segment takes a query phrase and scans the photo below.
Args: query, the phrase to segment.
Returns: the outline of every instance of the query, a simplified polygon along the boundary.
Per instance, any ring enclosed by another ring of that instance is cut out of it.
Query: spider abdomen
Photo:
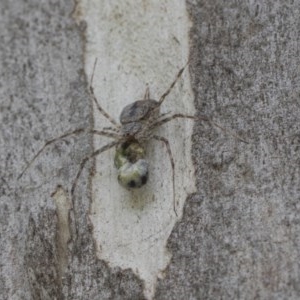
[[[121,144],[117,147],[114,161],[115,165],[118,170],[118,180],[121,185],[128,189],[139,188],[146,184],[148,179],[148,163],[145,157],[145,149],[135,140],[127,141]]]

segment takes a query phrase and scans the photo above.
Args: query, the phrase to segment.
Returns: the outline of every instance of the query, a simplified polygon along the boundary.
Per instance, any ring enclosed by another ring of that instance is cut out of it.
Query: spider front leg
[[[189,63],[189,59],[188,61],[184,67],[180,69],[175,79],[172,83],[168,89],[161,97],[159,101],[160,106],[164,100],[168,95],[171,91],[181,76],[183,72]]]
[[[92,76],[91,77],[89,89],[91,95],[93,100],[96,105],[97,108],[102,115],[113,125],[117,128],[118,128],[119,130],[120,126],[106,111],[102,108],[98,102],[98,101],[94,93],[94,90],[92,86],[95,70],[97,62],[97,58],[96,58],[94,63]]]
[[[154,135],[153,137],[155,140],[163,142],[166,147],[170,161],[172,169],[172,181],[173,199],[173,209],[176,216],[177,218],[178,216],[176,209],[175,191],[175,165],[169,142],[166,138],[160,136]]]
[[[248,144],[250,143],[248,142],[232,132],[229,131],[220,125],[213,121],[209,118],[205,116],[197,117],[189,115],[179,114],[175,114],[167,118],[159,119],[150,126],[151,129],[153,129],[162,125],[174,119],[179,118],[191,119],[199,121],[206,121],[217,127],[222,130],[225,134],[228,134],[241,141]]]
[[[95,102],[97,108],[102,115],[107,119],[108,119],[109,122],[115,126],[115,127],[120,128],[120,126],[106,111],[102,108],[98,102],[96,97],[94,93],[93,87],[91,85],[90,87],[90,91],[93,101],[94,99],[94,104]]]
[[[190,115],[178,114],[180,113],[176,114],[175,114],[169,117],[164,118],[162,119],[158,119],[151,125],[151,129],[158,127],[166,123],[167,123],[172,120],[179,118],[191,119],[195,120],[199,120],[210,121],[209,118],[205,117],[202,117],[198,118],[194,116]]]

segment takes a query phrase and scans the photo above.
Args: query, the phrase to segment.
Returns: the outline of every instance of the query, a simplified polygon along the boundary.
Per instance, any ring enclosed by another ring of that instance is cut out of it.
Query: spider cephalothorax
[[[141,140],[147,140],[149,135],[149,127],[159,116],[159,112],[160,104],[156,100],[148,99],[149,95],[149,89],[147,88],[144,100],[139,100],[128,105],[123,109],[120,118],[122,134],[124,136],[131,136],[133,135],[136,139]]]

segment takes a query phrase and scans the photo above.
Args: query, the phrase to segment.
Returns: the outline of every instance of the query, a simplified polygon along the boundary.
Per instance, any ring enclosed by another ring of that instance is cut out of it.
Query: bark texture
[[[250,143],[246,144],[204,124],[195,125],[193,157],[195,163],[198,193],[187,200],[183,219],[170,237],[169,246],[174,254],[172,263],[166,273],[166,278],[160,282],[157,292],[157,299],[300,299],[299,254],[300,245],[299,232],[299,157],[299,31],[300,25],[298,15],[300,7],[300,1],[188,1],[188,8],[193,24],[190,34],[192,64],[190,69],[195,97],[195,104],[199,113],[211,116],[218,123],[233,130]]]
[[[74,5],[73,1],[5,1],[0,2],[1,14],[1,41],[0,45],[1,61],[1,143],[1,196],[0,200],[1,244],[0,299],[143,299],[142,283],[130,270],[110,269],[107,264],[96,259],[94,245],[88,218],[89,202],[88,171],[85,170],[78,185],[74,202],[70,205],[69,192],[81,159],[93,150],[90,136],[74,136],[48,147],[27,171],[21,179],[17,180],[18,175],[37,151],[44,145],[45,141],[77,128],[87,128],[93,125],[91,105],[87,91],[88,84],[83,69],[84,35],[85,23],[76,25],[71,16]]]
[[[300,57],[299,53],[300,1],[205,1],[187,0],[187,7],[192,23],[190,35],[190,70],[197,111],[201,114],[212,117],[214,121],[226,128],[226,133],[206,123],[196,123],[193,138],[194,146],[192,154],[195,164],[198,192],[188,197],[182,220],[178,223],[169,240],[168,247],[174,256],[171,263],[158,283],[155,299],[300,299],[299,259],[300,239],[299,186],[300,178],[299,131]],[[0,225],[0,281],[1,299],[143,299],[143,282],[130,271],[109,267],[105,262],[97,260],[88,215],[90,203],[88,169],[82,174],[73,204],[69,198],[69,190],[81,159],[93,150],[90,136],[75,136],[49,147],[20,180],[16,179],[26,164],[47,140],[74,129],[92,127],[93,123],[86,78],[83,69],[85,23],[76,24],[71,17],[74,3],[70,1],[20,1],[1,0],[0,5],[1,12],[0,75]],[[232,130],[249,143],[244,143],[231,135]]]

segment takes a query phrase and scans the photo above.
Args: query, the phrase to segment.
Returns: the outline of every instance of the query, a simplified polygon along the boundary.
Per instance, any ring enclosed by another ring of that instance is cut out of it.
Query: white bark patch
[[[101,106],[105,110],[117,121],[120,114],[125,105],[143,98],[147,84],[149,84],[151,98],[157,100],[167,90],[179,71],[188,61],[188,40],[189,22],[184,1],[154,1],[130,0],[122,1],[112,0],[106,1],[80,0],[74,15],[79,20],[87,21],[85,56],[86,70],[89,79],[92,72],[94,61],[98,59],[93,85],[96,96]],[[154,296],[156,279],[162,275],[170,260],[171,256],[166,247],[167,240],[177,219],[173,210],[172,179],[172,169],[165,145],[152,139],[147,146],[147,154],[150,165],[150,177],[147,185],[138,190],[128,191],[118,184],[117,173],[113,162],[114,150],[109,150],[96,158],[96,173],[93,179],[93,200],[90,218],[94,226],[94,235],[98,248],[98,257],[106,261],[112,266],[118,266],[124,269],[131,268],[145,283],[145,295],[149,300]],[[194,191],[194,173],[190,155],[193,121],[189,119],[176,119],[161,127],[156,133],[169,139],[175,163],[177,211],[180,217],[187,194]],[[188,67],[161,107],[162,112],[194,114],[193,100],[189,80]],[[95,128],[99,129],[112,125],[94,108]],[[95,136],[94,142],[95,150],[108,143],[111,139]]]

